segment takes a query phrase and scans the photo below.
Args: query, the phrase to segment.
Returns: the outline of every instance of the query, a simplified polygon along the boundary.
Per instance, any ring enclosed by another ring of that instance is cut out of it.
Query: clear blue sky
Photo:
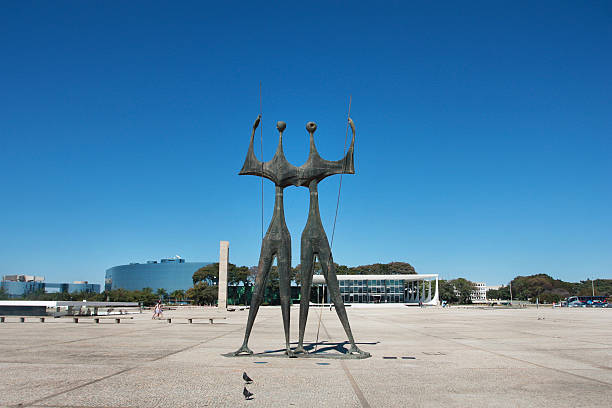
[[[420,273],[439,273],[445,278],[462,277],[491,284],[504,283],[516,275],[542,273],[573,281],[591,277],[612,278],[612,55],[612,5],[608,2],[444,2],[306,3],[302,6],[244,2],[20,2],[3,3],[0,17],[0,169],[3,193],[0,202],[0,274],[21,273],[43,275],[50,281],[87,280],[102,283],[106,267],[179,255],[189,260],[217,260],[219,240],[229,240],[231,261],[244,266],[257,264],[261,234],[260,179],[237,175],[247,150],[252,123],[259,112],[259,82],[263,83],[264,159],[270,159],[276,147],[275,121],[286,120],[285,151],[290,162],[301,165],[308,155],[307,121],[317,121],[316,141],[322,157],[335,160],[342,156],[349,94],[357,130],[355,158],[356,175],[344,177],[334,249],[336,262],[351,265],[396,261],[409,261]],[[293,265],[299,263],[300,236],[308,211],[307,189],[291,187],[285,191],[286,219],[293,238]],[[330,237],[340,177],[327,178],[320,186],[322,219]],[[273,184],[266,180],[264,191],[266,227],[272,212]]]

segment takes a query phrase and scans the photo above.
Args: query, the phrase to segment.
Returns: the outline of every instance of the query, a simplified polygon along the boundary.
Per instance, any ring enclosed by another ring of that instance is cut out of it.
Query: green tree
[[[228,264],[228,281],[230,284],[237,285],[241,283],[246,286],[249,284],[249,268],[245,266],[241,266],[239,267],[233,264]]]
[[[491,289],[487,290],[487,292],[486,296],[488,300],[509,300],[510,298],[509,286],[502,286],[498,289]]]
[[[198,282],[205,281],[209,284],[214,285],[218,284],[219,268],[219,263],[214,263],[205,266],[199,269],[193,274],[192,279],[194,284]],[[249,281],[249,268],[245,266],[238,267],[234,264],[230,263],[228,265],[228,283],[234,285],[242,283],[246,285]]]
[[[185,291],[180,289],[172,292],[170,296],[176,300],[179,301],[184,299],[185,295]]]
[[[455,288],[452,283],[452,281],[443,280],[439,280],[439,294],[440,300],[443,300],[449,303],[455,303],[459,301],[459,298],[455,292]]]
[[[394,274],[416,274],[414,267],[408,263],[402,262],[390,262],[392,263],[382,264],[378,263],[369,265],[365,265],[354,267],[349,268],[350,274],[369,275]]]
[[[215,305],[218,298],[218,290],[217,286],[210,286],[206,281],[201,281],[194,284],[194,286],[186,291],[186,296],[194,303],[198,305]]]
[[[5,300],[9,298],[9,297],[4,287],[2,286],[0,286],[0,300]]]
[[[457,293],[458,293],[459,303],[464,304],[472,304],[471,297],[472,293],[475,289],[475,285],[470,281],[466,279],[462,278],[458,278],[451,281],[452,284]]]
[[[228,267],[228,284],[234,286],[238,286],[241,284],[245,287],[244,290],[239,291],[240,295],[240,299],[238,299],[238,303],[246,303],[246,298],[250,292],[249,288],[254,280],[251,276],[252,274],[252,268],[244,266],[237,266],[229,262]],[[205,282],[210,287],[218,287],[219,263],[214,263],[205,266],[199,269],[193,274],[192,279],[194,283],[194,288],[197,283]]]
[[[146,287],[139,291],[132,291],[132,293],[127,293],[126,295],[133,300],[129,301],[141,302],[143,305],[150,306],[156,303],[159,297],[153,292],[152,288]]]
[[[163,288],[158,288],[156,292],[156,294],[159,298],[163,300],[163,299],[167,297],[167,291]]]
[[[217,284],[218,278],[219,267],[219,263],[213,263],[200,268],[193,274],[192,278],[194,285],[199,282],[205,281],[209,284]]]

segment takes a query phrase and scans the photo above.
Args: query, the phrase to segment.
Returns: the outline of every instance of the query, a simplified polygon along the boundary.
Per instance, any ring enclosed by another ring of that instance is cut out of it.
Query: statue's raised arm
[[[254,135],[256,130],[259,125],[261,119],[261,115],[259,115],[253,126],[249,147],[245,161],[239,175],[253,175],[266,178],[270,180],[279,186],[284,187],[293,185],[297,185],[297,168],[289,163],[286,159],[283,152],[282,141],[283,132],[286,128],[286,123],[281,121],[277,122],[277,129],[279,132],[279,140],[277,150],[272,159],[266,162],[259,161],[254,152]]]
[[[259,115],[253,125],[249,146],[244,164],[239,174],[242,175],[255,175],[262,176],[262,162],[258,160],[254,152],[254,138],[255,132],[259,125],[261,119],[261,115]]]
[[[348,150],[343,158],[337,161],[331,161],[321,158],[316,148],[314,141],[314,136],[317,126],[314,122],[308,122],[306,128],[310,135],[310,153],[307,162],[298,168],[299,180],[299,185],[304,186],[308,186],[311,180],[315,180],[320,181],[329,176],[337,174],[354,174],[354,155],[355,127],[354,122],[349,117],[348,121],[352,131],[352,139]]]

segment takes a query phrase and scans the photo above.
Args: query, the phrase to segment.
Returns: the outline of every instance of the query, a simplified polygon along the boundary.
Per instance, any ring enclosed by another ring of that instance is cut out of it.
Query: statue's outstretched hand
[[[355,126],[353,121],[349,116],[348,121],[353,133],[355,133]]]
[[[253,125],[253,130],[255,130],[258,126],[260,122],[261,118],[261,113],[257,118]]]

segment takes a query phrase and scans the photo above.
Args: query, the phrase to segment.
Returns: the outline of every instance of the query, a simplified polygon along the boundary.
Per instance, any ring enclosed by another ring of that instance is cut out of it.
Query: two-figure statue
[[[254,353],[248,348],[248,341],[259,307],[262,303],[267,279],[274,257],[277,257],[277,266],[280,280],[279,287],[287,355],[293,357],[297,353],[307,353],[303,346],[305,329],[307,320],[315,257],[319,260],[332,302],[348,337],[351,347],[348,354],[357,357],[368,357],[369,353],[361,351],[355,343],[351,330],[339,287],[330,246],[320,218],[318,199],[318,183],[327,177],[336,174],[354,174],[354,153],[355,127],[352,119],[348,119],[352,132],[352,139],[349,149],[344,158],[338,161],[328,161],[321,158],[316,149],[314,141],[314,133],[318,126],[313,122],[308,122],[306,128],[310,136],[310,152],[307,162],[298,168],[288,162],[283,153],[282,139],[286,124],[278,121],[279,143],[276,152],[272,159],[264,163],[257,159],[254,152],[254,135],[261,119],[259,115],[253,126],[248,152],[240,175],[253,175],[266,178],[274,182],[276,191],[273,216],[266,234],[263,239],[257,274],[243,344],[233,355]],[[285,222],[283,200],[283,189],[289,186],[299,186],[308,187],[310,192],[310,205],[307,223],[301,238],[301,293],[299,323],[299,341],[295,350],[291,350],[289,337],[291,297],[290,288],[291,254],[291,237]]]

